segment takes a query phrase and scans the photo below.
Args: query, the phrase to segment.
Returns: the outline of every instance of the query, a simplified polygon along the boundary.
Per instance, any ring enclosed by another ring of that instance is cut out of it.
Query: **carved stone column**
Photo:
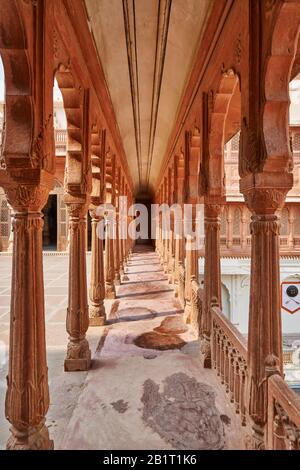
[[[290,248],[293,249],[294,247],[294,223],[295,219],[294,212],[294,207],[292,206],[290,206],[288,222],[289,222],[289,230],[288,243]]]
[[[52,449],[54,444],[49,437],[48,429],[45,424],[45,417],[49,407],[48,373],[46,358],[43,271],[42,248],[42,237],[43,223],[41,210],[47,200],[49,188],[42,186],[19,185],[6,191],[9,202],[14,211],[13,228],[13,247],[11,293],[10,350],[5,409],[5,416],[11,424],[11,435],[7,444],[7,449],[23,450]]]
[[[91,360],[91,353],[88,342],[86,338],[86,332],[89,326],[89,317],[87,291],[86,264],[86,222],[87,204],[74,202],[71,203],[67,202],[67,207],[69,215],[69,231],[70,235],[69,254],[69,292],[67,316],[67,331],[69,335],[69,340],[65,362],[64,366],[66,371],[83,371],[89,369]]]
[[[198,250],[196,246],[197,241],[195,236],[187,234],[186,237],[186,256],[185,279],[185,301],[184,318],[186,323],[190,323],[191,309],[191,286],[192,280],[198,280]],[[195,232],[195,228],[196,222],[193,218],[192,225],[192,231]]]
[[[169,242],[170,232],[168,232],[165,230],[164,229],[163,242],[163,263],[164,273],[167,274],[168,272],[169,254]]]
[[[8,242],[7,250],[8,252],[12,252],[13,250],[13,226],[14,216],[14,212],[13,208],[9,205],[8,206],[10,213],[9,215],[11,220],[10,228],[10,232]]]
[[[163,238],[162,221],[162,216],[161,211],[158,216],[159,224],[159,236],[158,251],[160,263],[164,262],[163,261]]]
[[[115,228],[115,239],[113,240],[114,248],[114,271],[115,275],[114,280],[115,286],[120,285],[121,278],[120,277],[120,253],[119,246],[120,242],[119,235],[119,213],[116,213]]]
[[[110,226],[113,222],[107,219],[106,227],[105,250],[105,298],[112,299],[116,298],[115,283],[114,284],[115,276],[114,252],[114,241],[112,237],[110,237]]]
[[[124,241],[120,235],[120,229],[119,231],[119,262],[120,260],[119,267],[120,278],[123,274],[124,276],[124,269],[125,265],[124,254],[124,245],[123,241]],[[121,216],[119,217],[123,217],[125,216]]]
[[[220,230],[221,220],[220,218],[223,207],[220,203],[216,203],[206,202],[204,207],[205,227],[205,256],[204,279],[204,304],[202,314],[202,319],[200,331],[201,339],[201,351],[203,364],[205,368],[211,368],[211,311],[210,309],[212,304],[221,306],[221,278],[220,255]]]
[[[280,290],[280,284],[279,229],[279,223],[275,212],[283,206],[287,189],[261,188],[252,187],[248,189],[241,184],[246,203],[252,213],[251,232],[251,273],[248,342],[249,404],[249,412],[253,422],[253,439],[255,448],[264,448],[264,429],[267,418],[267,378],[271,369],[275,373],[283,374]]]
[[[92,238],[91,261],[91,274],[89,294],[90,299],[89,316],[89,322],[90,326],[102,326],[105,322],[106,317],[104,304],[105,292],[104,270],[103,255],[103,240],[97,234],[97,227],[101,217],[97,217],[95,210],[91,210],[90,214],[92,221]]]
[[[174,214],[171,213],[170,220],[170,227],[168,249],[168,254],[169,258],[168,263],[168,280],[170,284],[174,282],[174,266],[175,262],[174,247]]]
[[[233,208],[229,206],[228,208],[226,221],[227,223],[227,227],[226,231],[227,235],[227,239],[226,241],[228,250],[229,249],[231,249],[233,245],[233,223],[232,210]]]
[[[174,277],[175,289],[175,295],[178,296],[179,292],[179,272],[181,267],[184,266],[184,240],[183,235],[177,235],[175,239],[175,273]]]
[[[244,205],[242,209],[241,222],[241,246],[244,251],[247,247],[247,219],[246,210],[247,210],[245,206]]]

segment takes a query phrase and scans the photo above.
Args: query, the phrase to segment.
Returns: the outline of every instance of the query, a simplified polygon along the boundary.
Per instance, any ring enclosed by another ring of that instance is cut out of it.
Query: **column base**
[[[89,316],[90,314],[89,322],[89,326],[102,326],[105,324],[106,318],[106,314],[105,309],[103,303],[101,304],[103,305],[91,305],[89,308]]]
[[[68,345],[67,356],[64,363],[64,369],[66,372],[81,371],[86,371],[90,369],[91,361],[91,353],[87,339],[83,339],[78,341],[74,340],[71,340]]]
[[[251,445],[252,449],[255,450],[265,450],[264,434],[265,430],[263,425],[253,422],[252,428]]]
[[[176,280],[174,280],[174,293],[176,298],[180,297],[179,296],[179,286]]]
[[[201,362],[204,368],[212,368],[211,348],[210,338],[209,338],[205,336],[201,338],[201,344],[200,348],[201,356]]]
[[[121,282],[120,278],[116,278],[114,281],[115,286],[119,286],[121,283]]]
[[[105,317],[93,317],[89,319],[89,326],[91,327],[104,326],[106,322],[106,321]]]
[[[6,446],[7,450],[54,450],[54,442],[50,438],[48,429],[45,424],[45,420],[37,427],[31,427],[24,431],[18,431],[13,425],[10,429],[12,434],[9,439]]]
[[[110,299],[115,299],[116,297],[116,293],[114,285],[106,285],[105,290],[105,298]]]
[[[184,321],[187,325],[188,324],[190,323],[191,315],[191,306],[189,302],[186,302],[184,309]]]

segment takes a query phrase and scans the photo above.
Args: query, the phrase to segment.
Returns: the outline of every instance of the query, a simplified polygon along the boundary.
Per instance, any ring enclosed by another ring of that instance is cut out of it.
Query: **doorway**
[[[43,210],[44,219],[43,236],[43,249],[46,251],[57,251],[57,195],[50,195],[47,203]]]

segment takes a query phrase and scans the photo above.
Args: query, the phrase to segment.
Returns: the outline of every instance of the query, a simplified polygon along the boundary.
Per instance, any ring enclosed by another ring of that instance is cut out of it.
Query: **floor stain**
[[[125,413],[128,409],[128,402],[123,401],[125,400],[120,399],[120,400],[111,403],[112,407],[118,412],[122,414]]]
[[[156,432],[176,449],[183,450],[187,449],[192,450],[216,450],[223,449],[225,445],[225,441],[223,424],[220,416],[215,404],[215,394],[212,387],[204,383],[199,382],[194,378],[188,376],[184,373],[180,372],[167,377],[163,380],[163,391],[160,393],[160,386],[151,379],[147,379],[144,383],[144,392],[141,400],[144,406],[143,413],[143,420]]]
[[[155,331],[149,331],[151,332],[146,332],[138,336],[134,340],[134,344],[140,348],[162,350],[181,349],[187,343],[183,339],[178,336],[174,334],[169,334],[167,335],[159,333]]]
[[[158,327],[154,328],[154,330],[160,333],[167,334],[169,333],[174,334],[179,334],[184,333],[189,330],[188,329],[188,328],[184,323],[181,316],[170,316],[166,318],[165,318]]]

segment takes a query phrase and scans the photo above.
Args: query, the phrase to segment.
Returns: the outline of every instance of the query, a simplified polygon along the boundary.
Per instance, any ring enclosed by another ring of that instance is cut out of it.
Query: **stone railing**
[[[289,388],[280,375],[273,375],[268,380],[268,408],[267,437],[267,441],[266,445],[267,449],[278,450],[300,450],[300,396],[299,396]]]
[[[283,363],[286,364],[292,364],[293,360],[293,350],[284,350],[283,353]]]
[[[54,132],[55,141],[56,155],[65,155],[67,151],[67,130],[60,129],[56,129]]]
[[[242,426],[246,426],[246,401],[247,379],[247,346],[246,341],[242,334],[238,331],[224,315],[218,307],[211,307],[212,323],[212,366],[216,371],[229,396],[230,401],[234,404],[236,413],[240,414]]]

